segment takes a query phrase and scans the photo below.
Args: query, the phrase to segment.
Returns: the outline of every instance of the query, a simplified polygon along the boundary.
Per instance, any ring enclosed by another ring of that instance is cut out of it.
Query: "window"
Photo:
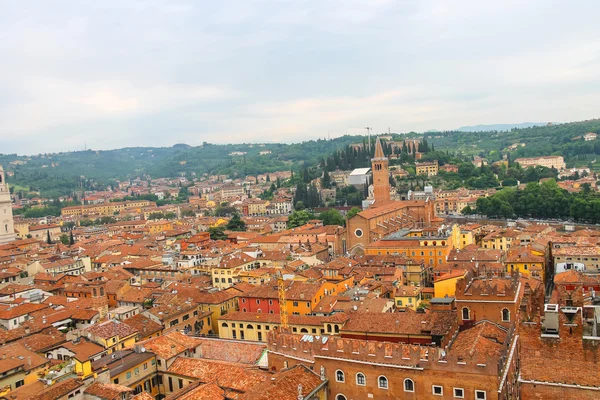
[[[181,379],[179,379],[178,382],[179,389],[182,389],[183,387],[183,380]]]
[[[293,304],[294,307],[298,307],[298,302],[296,301],[294,301]]]
[[[510,320],[510,311],[508,309],[504,308],[503,310],[502,308],[502,321],[505,322],[509,322]]]
[[[339,370],[337,370],[336,373],[336,382],[345,382],[345,375],[343,371]]]
[[[356,384],[361,386],[365,386],[366,384],[366,378],[364,374],[362,373],[357,373],[356,376]]]
[[[118,379],[114,379],[113,382],[115,384],[119,384],[119,379],[117,378]]]
[[[246,303],[246,299],[244,297],[242,300],[242,303]]]
[[[436,385],[432,385],[432,394],[438,396],[443,396],[443,387],[441,386]]]
[[[15,387],[18,388],[24,385],[24,380],[20,380],[15,383]]]
[[[478,400],[486,400],[486,391],[479,390],[475,390],[475,399]]]
[[[470,310],[466,307],[465,306],[462,310],[462,319],[465,320],[470,320]]]
[[[464,398],[464,389],[460,388],[453,388],[454,398]]]
[[[338,394],[335,399],[336,400],[347,400],[347,399],[344,395],[340,394]]]
[[[129,379],[127,380],[131,379],[131,372],[127,372],[126,377],[126,379]]]
[[[256,299],[256,304],[260,304],[260,300],[258,299]]]
[[[143,369],[146,370],[148,369],[148,364],[146,363],[143,364]]]
[[[378,387],[381,389],[388,389],[388,381],[386,377],[384,376],[380,376],[378,379]]]
[[[410,379],[408,378],[404,380],[404,391],[407,392],[414,392],[414,382]]]

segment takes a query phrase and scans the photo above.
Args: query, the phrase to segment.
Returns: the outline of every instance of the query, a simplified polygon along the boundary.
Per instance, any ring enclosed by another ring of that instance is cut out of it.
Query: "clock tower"
[[[0,168],[0,245],[8,243],[16,239],[16,235],[14,231],[14,226],[12,210],[12,202],[8,185],[6,181],[5,173],[1,165]]]

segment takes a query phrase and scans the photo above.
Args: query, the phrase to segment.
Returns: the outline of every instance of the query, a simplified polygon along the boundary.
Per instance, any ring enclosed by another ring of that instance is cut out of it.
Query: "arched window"
[[[340,394],[338,394],[335,399],[336,400],[347,400],[347,399],[344,395]]]
[[[384,376],[380,376],[378,379],[378,387],[382,389],[388,389],[388,381],[386,377]]]
[[[502,309],[502,321],[505,322],[509,322],[510,320],[510,312],[507,308],[503,308],[505,309]]]
[[[466,307],[465,306],[462,310],[462,319],[465,320],[470,320],[470,310]]]
[[[335,333],[339,333],[339,327],[338,325],[334,325],[334,329]]]
[[[404,391],[409,392],[414,392],[414,381],[408,378],[404,380]]]
[[[343,371],[341,370],[337,370],[336,373],[336,382],[345,382],[345,375]]]
[[[359,373],[356,374],[356,384],[361,386],[365,386],[366,384],[366,378],[364,374],[359,372]]]
[[[284,361],[284,369],[287,369],[289,364],[288,365],[288,361]]]
[[[306,328],[302,328],[300,331],[300,333],[308,333],[308,330]]]
[[[222,322],[222,327],[225,328],[229,327],[228,326],[228,324],[224,322],[223,324]]]
[[[248,324],[246,328],[249,329],[254,329],[253,325]]]

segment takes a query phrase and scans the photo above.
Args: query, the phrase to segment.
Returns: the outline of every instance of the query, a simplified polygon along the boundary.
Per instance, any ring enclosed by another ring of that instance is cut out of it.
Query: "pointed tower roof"
[[[379,158],[385,158],[380,138],[378,137],[376,140],[376,146],[374,156],[374,158],[378,159]]]

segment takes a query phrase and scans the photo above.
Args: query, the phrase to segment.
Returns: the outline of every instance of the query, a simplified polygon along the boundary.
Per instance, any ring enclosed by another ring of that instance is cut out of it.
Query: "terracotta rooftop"
[[[27,400],[54,400],[65,397],[70,393],[81,387],[84,383],[80,380],[75,378],[71,378],[66,380],[58,382],[53,385],[48,387],[41,392],[27,398]]]
[[[210,383],[206,384],[200,381],[196,381],[187,386],[183,389],[172,394],[164,399],[167,400],[223,400],[226,398],[225,391],[216,384],[214,383]]]
[[[266,350],[266,344],[241,341],[236,341],[220,339],[204,338],[197,338],[197,343],[196,356],[200,358],[231,362],[241,364],[256,365]]]
[[[424,334],[439,335],[447,335],[453,326],[456,319],[455,312],[447,312],[437,311],[426,314],[422,313],[407,312],[401,313],[358,313],[350,314],[350,318],[343,327],[342,332],[380,333],[405,335],[407,334],[420,335]]]
[[[243,395],[240,400],[269,400],[273,399],[282,400],[298,400],[299,394],[308,395],[320,387],[325,386],[325,382],[321,380],[319,375],[302,364],[298,364],[288,369],[283,370],[273,376],[270,380],[258,385],[257,385]],[[302,393],[298,393],[300,385],[302,389]]]
[[[521,379],[528,380],[576,385],[600,387],[600,347],[596,345],[591,345],[591,341],[583,340],[581,331],[577,329],[571,334],[567,327],[561,326],[559,334],[560,339],[546,339],[541,337],[541,326],[535,322],[534,324],[522,324],[519,329],[521,369]]]
[[[245,392],[268,379],[269,373],[253,367],[242,367],[235,363],[231,363],[219,361],[200,359],[182,357],[178,357],[168,369],[169,373],[187,377],[194,378],[206,383],[218,381],[220,388],[231,389],[240,392]]]
[[[461,331],[454,340],[450,349],[450,352],[465,360],[475,360],[484,364],[488,355],[498,356],[507,348],[504,344],[508,337],[508,331],[503,327],[488,321],[482,321],[468,329]]]
[[[103,339],[108,339],[115,336],[122,338],[135,334],[137,330],[130,326],[119,321],[110,320],[99,324],[93,325],[85,329],[90,333]]]
[[[140,343],[148,350],[165,359],[169,359],[178,355],[191,348],[195,348],[200,343],[200,339],[191,337],[183,334],[177,331],[172,331],[165,335],[149,339]]]
[[[162,325],[149,318],[142,314],[136,314],[136,315],[127,319],[123,320],[123,322],[139,332],[140,337],[144,337],[153,334],[162,330]]]
[[[102,400],[122,400],[123,396],[129,393],[133,393],[133,389],[126,386],[115,384],[111,384],[94,382],[83,392],[88,395],[94,396]]]

